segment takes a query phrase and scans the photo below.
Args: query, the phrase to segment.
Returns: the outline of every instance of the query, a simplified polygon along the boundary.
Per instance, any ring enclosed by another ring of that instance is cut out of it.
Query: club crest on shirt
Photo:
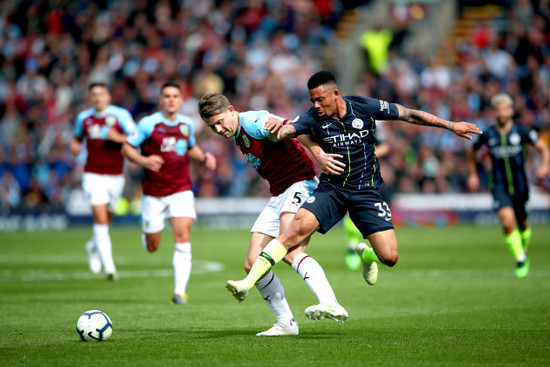
[[[106,124],[106,125],[111,127],[111,126],[115,125],[116,121],[116,118],[113,116],[107,116],[105,120]]]
[[[521,144],[520,143],[521,139],[519,135],[516,133],[514,133],[510,135],[510,144],[515,145]]]
[[[180,128],[180,130],[183,136],[188,137],[189,135],[189,126],[188,126],[184,124],[183,124],[179,126]]]
[[[314,202],[316,198],[314,196],[310,196],[306,201],[308,203],[312,203]]]
[[[243,140],[244,144],[248,149],[250,146],[250,142],[247,136],[245,135],[243,135]]]
[[[361,119],[357,118],[352,121],[352,126],[357,129],[362,129],[364,125],[364,123]]]

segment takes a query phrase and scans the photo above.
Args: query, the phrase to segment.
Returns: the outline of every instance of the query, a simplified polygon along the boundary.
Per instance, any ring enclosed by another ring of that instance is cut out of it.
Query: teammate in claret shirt
[[[92,238],[86,245],[90,269],[95,273],[100,273],[102,266],[108,279],[115,281],[118,277],[112,254],[112,245],[109,233],[109,228],[113,218],[116,204],[122,193],[124,185],[123,168],[123,157],[120,150],[126,138],[135,128],[135,124],[131,115],[127,110],[110,104],[111,100],[111,95],[106,85],[101,83],[91,83],[88,89],[91,102],[93,107],[82,112],[77,117],[74,128],[74,137],[71,143],[71,150],[76,155],[82,151],[82,142],[86,139],[87,159],[82,178],[83,189],[88,196],[92,207],[93,223],[93,231]]]
[[[281,123],[285,120],[266,111],[237,112],[226,97],[218,93],[203,95],[199,103],[199,113],[206,124],[215,133],[229,139],[233,138],[236,144],[247,160],[270,185],[271,197],[267,205],[257,219],[251,230],[252,236],[245,264],[245,272],[249,271],[251,266],[267,243],[284,231],[298,210],[317,186],[318,182],[312,161],[296,139],[289,139],[282,142],[271,142],[269,132],[264,127],[268,121],[275,120]],[[332,312],[326,315],[343,323],[347,317],[347,311],[339,305],[332,289],[320,265],[304,251],[309,238],[305,238],[288,252],[284,259],[303,279],[317,297],[321,304],[332,304]],[[284,295],[284,290],[278,278],[272,271],[268,271],[254,284],[278,320],[271,329],[257,334],[257,336],[271,336],[298,335],[299,329]],[[336,174],[343,169],[338,169],[334,155],[325,155],[314,141],[302,141],[320,162],[323,168]]]
[[[375,120],[401,120],[416,124],[446,128],[459,136],[470,139],[469,133],[482,133],[475,125],[465,122],[451,122],[422,111],[409,109],[397,104],[361,96],[341,96],[334,77],[330,72],[322,71],[313,75],[308,81],[309,96],[314,108],[299,116],[291,123],[284,125],[272,121],[265,126],[272,134],[277,131],[277,138],[282,140],[304,134],[310,135],[325,152],[341,155],[340,161],[346,164],[342,175],[326,174],[321,175],[319,185],[298,211],[285,231],[267,245],[252,266],[246,278],[238,281],[229,280],[226,286],[236,299],[244,300],[253,284],[267,271],[284,257],[289,249],[300,243],[317,231],[325,233],[343,218],[348,210],[351,219],[372,247],[362,243],[357,246],[357,250],[362,259],[364,279],[371,285],[376,284],[378,273],[378,262],[392,267],[398,260],[397,242],[392,222],[390,209],[377,190],[383,185],[377,158],[374,152],[376,139],[375,134],[376,129]],[[331,305],[319,305],[318,309],[309,310],[322,319]]]
[[[172,303],[185,305],[188,301],[186,290],[191,270],[191,246],[189,233],[196,216],[189,172],[189,158],[205,165],[209,169],[215,169],[216,161],[212,154],[203,152],[195,141],[192,119],[177,113],[183,101],[179,84],[169,82],[162,85],[159,100],[160,111],[141,119],[135,132],[129,136],[122,150],[123,155],[131,161],[145,167],[145,174],[142,183],[143,196],[142,201],[142,244],[151,253],[158,249],[166,219],[170,221],[174,233],[175,247],[173,258],[175,285]],[[141,154],[136,150],[141,148]]]
[[[525,169],[525,161],[526,145],[531,144],[540,152],[541,156],[540,166],[535,173],[537,179],[544,180],[548,174],[549,155],[549,149],[536,132],[518,123],[513,120],[514,111],[513,102],[510,96],[506,94],[497,94],[492,98],[491,103],[495,113],[496,124],[490,127],[480,136],[476,140],[468,152],[469,173],[468,184],[470,190],[474,191],[479,188],[479,177],[477,173],[476,151],[485,145],[488,147],[491,160],[491,169],[489,177],[489,184],[493,199],[493,207],[500,221],[503,228],[505,242],[516,261],[515,276],[522,279],[528,275],[530,264],[527,253],[531,237],[531,229],[527,221],[526,203],[529,197],[529,186]]]

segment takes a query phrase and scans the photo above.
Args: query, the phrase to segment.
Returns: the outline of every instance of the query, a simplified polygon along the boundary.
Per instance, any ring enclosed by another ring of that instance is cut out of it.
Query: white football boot
[[[91,271],[95,274],[99,274],[101,271],[102,266],[100,256],[98,251],[92,240],[91,240],[87,242],[85,246],[88,257],[88,264]]]
[[[240,302],[242,302],[247,296],[249,292],[248,283],[245,279],[237,281],[229,280],[228,280],[226,284],[226,289],[230,291],[235,299]]]
[[[378,272],[378,266],[376,262],[368,263],[364,261],[362,256],[363,252],[368,246],[364,243],[359,243],[356,248],[357,253],[361,259],[363,270],[363,276],[365,280],[369,285],[373,285],[377,282]]]
[[[338,304],[334,305],[318,304],[306,308],[305,313],[307,317],[316,321],[325,319],[326,318],[330,318],[338,322],[343,323],[347,320],[348,314],[346,310],[342,306]]]
[[[271,328],[263,332],[256,334],[256,336],[285,336],[298,335],[299,331],[298,324],[293,320],[291,320],[291,324],[289,326],[278,323],[274,324]]]

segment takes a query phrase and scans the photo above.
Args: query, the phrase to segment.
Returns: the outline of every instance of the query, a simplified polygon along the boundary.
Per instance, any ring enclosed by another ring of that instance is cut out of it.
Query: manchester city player
[[[252,235],[244,267],[247,273],[265,246],[285,230],[299,208],[307,199],[317,186],[318,180],[315,176],[313,163],[305,151],[295,139],[289,139],[282,142],[272,142],[268,131],[263,127],[272,120],[283,123],[284,119],[265,111],[237,112],[224,95],[217,93],[203,95],[199,102],[199,112],[206,125],[215,133],[228,139],[232,139],[251,165],[257,170],[258,174],[269,182],[272,197],[255,222],[251,230]],[[334,312],[329,316],[342,322],[347,318],[347,312],[338,302],[322,268],[317,261],[304,252],[308,238],[288,251],[284,259],[303,279],[317,297],[321,304],[332,304]],[[277,319],[277,324],[256,336],[274,336],[295,335],[299,333],[298,325],[295,320],[285,297],[283,286],[274,272],[268,271],[254,283],[256,287]],[[319,145],[312,141],[304,142],[327,171],[337,174],[344,169],[337,167],[339,162],[333,162],[335,155],[326,155],[318,149]]]
[[[479,177],[477,173],[476,152],[484,145],[488,146],[492,165],[489,177],[489,184],[493,199],[493,207],[501,223],[504,234],[504,241],[516,260],[515,277],[522,278],[528,275],[530,263],[527,257],[527,251],[531,237],[531,229],[528,223],[526,210],[525,206],[529,196],[529,190],[525,167],[524,157],[526,144],[532,144],[541,154],[540,166],[535,173],[537,179],[542,180],[548,175],[549,149],[535,131],[521,125],[513,120],[514,111],[513,102],[510,96],[506,94],[497,94],[492,98],[491,103],[495,111],[496,124],[488,128],[474,143],[468,152],[469,173],[468,184],[470,190],[474,191],[479,188]]]
[[[398,249],[390,209],[377,190],[383,185],[378,161],[374,152],[375,140],[375,120],[400,120],[415,124],[445,128],[464,138],[471,139],[468,133],[482,133],[475,125],[465,122],[451,122],[422,111],[409,109],[397,104],[361,96],[342,96],[338,90],[335,78],[330,72],[322,71],[313,75],[308,82],[309,95],[313,106],[308,112],[299,116],[292,123],[279,127],[266,127],[272,131],[279,129],[277,135],[280,140],[303,134],[310,134],[327,153],[341,154],[347,169],[340,175],[321,175],[319,186],[299,210],[287,230],[267,245],[253,265],[247,277],[239,281],[227,281],[226,288],[238,299],[243,300],[256,280],[284,257],[288,250],[316,231],[325,233],[343,218],[348,211],[352,220],[373,248],[361,243],[357,249],[363,261],[363,275],[368,284],[373,285],[377,280],[378,271],[377,262],[392,266],[398,261]],[[315,319],[322,319],[330,315],[332,305],[319,305],[306,308],[306,316]]]

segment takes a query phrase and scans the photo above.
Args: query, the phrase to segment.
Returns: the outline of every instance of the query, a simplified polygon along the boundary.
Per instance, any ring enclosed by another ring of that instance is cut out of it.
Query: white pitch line
[[[103,278],[103,275],[92,274],[90,271],[64,272],[57,270],[32,269],[34,270],[22,270],[18,271],[8,270],[4,270],[0,271],[0,283],[13,282],[29,282],[52,281],[90,280]],[[173,276],[173,269],[158,269],[154,270],[123,270],[118,272],[121,279],[128,278],[168,277]],[[224,267],[222,263],[198,260],[194,260],[192,266],[192,274],[195,275],[223,271]]]

